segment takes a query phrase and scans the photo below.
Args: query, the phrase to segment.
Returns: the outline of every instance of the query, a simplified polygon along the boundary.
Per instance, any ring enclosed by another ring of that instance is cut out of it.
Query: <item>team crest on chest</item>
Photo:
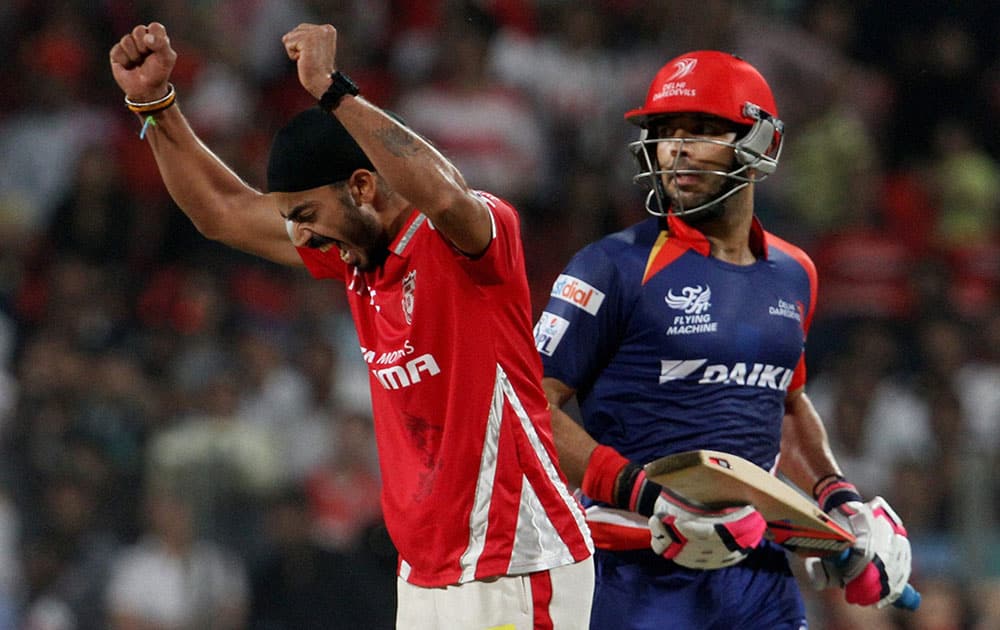
[[[414,304],[415,282],[416,270],[412,270],[403,277],[402,282],[402,293],[401,304],[406,323],[412,325],[412,316]]]
[[[684,286],[677,295],[672,288],[663,299],[670,308],[680,312],[673,317],[672,323],[666,331],[667,335],[681,335],[717,332],[717,322],[713,321],[711,314],[708,312],[711,306],[711,290],[709,286]]]

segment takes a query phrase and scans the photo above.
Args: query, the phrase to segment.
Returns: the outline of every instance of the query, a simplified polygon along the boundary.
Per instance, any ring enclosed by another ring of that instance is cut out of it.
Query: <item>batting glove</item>
[[[906,531],[900,518],[881,496],[865,503],[852,484],[841,481],[830,485],[818,498],[820,505],[841,526],[852,533],[856,539],[847,556],[831,559],[810,558],[806,560],[806,571],[813,588],[821,589],[835,586],[844,588],[846,602],[854,604],[882,608],[896,601],[906,588],[911,572],[911,550]]]
[[[731,507],[717,512],[692,503],[683,497],[660,485],[647,479],[643,468],[629,463],[622,471],[615,504],[648,517],[652,536],[651,545],[654,552],[685,567],[699,569],[717,569],[734,565],[744,559],[760,542],[766,530],[766,521],[752,506]]]
[[[743,560],[760,542],[766,530],[766,523],[758,511],[751,506],[733,507],[718,511],[708,511],[697,507],[671,491],[664,489],[655,503],[655,514],[649,518],[649,526],[652,533],[651,546],[655,553],[682,566],[697,569],[717,569],[732,566]]]

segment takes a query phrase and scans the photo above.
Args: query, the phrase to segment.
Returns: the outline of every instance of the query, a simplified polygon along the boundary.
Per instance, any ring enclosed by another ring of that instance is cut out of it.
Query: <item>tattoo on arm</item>
[[[375,134],[381,141],[384,147],[395,156],[400,158],[411,157],[417,154],[421,151],[421,145],[413,135],[408,131],[392,125],[391,127],[379,129]]]

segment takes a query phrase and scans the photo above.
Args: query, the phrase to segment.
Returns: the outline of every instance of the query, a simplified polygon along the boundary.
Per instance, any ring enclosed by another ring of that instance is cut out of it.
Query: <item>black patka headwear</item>
[[[337,119],[316,106],[298,114],[275,135],[271,145],[267,171],[268,190],[272,192],[297,192],[347,180],[358,169],[375,170],[374,166],[354,139]]]

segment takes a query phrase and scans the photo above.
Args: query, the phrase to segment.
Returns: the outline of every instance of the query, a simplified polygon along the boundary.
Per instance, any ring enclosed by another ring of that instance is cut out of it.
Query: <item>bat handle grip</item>
[[[912,585],[907,584],[899,598],[893,602],[893,606],[897,608],[913,611],[917,610],[921,603],[921,594]]]
[[[920,593],[912,585],[907,584],[901,594],[893,603],[894,607],[906,610],[914,611],[918,609],[921,603],[922,598]],[[841,566],[845,564],[850,554],[850,549],[846,549],[834,560],[834,564]]]

